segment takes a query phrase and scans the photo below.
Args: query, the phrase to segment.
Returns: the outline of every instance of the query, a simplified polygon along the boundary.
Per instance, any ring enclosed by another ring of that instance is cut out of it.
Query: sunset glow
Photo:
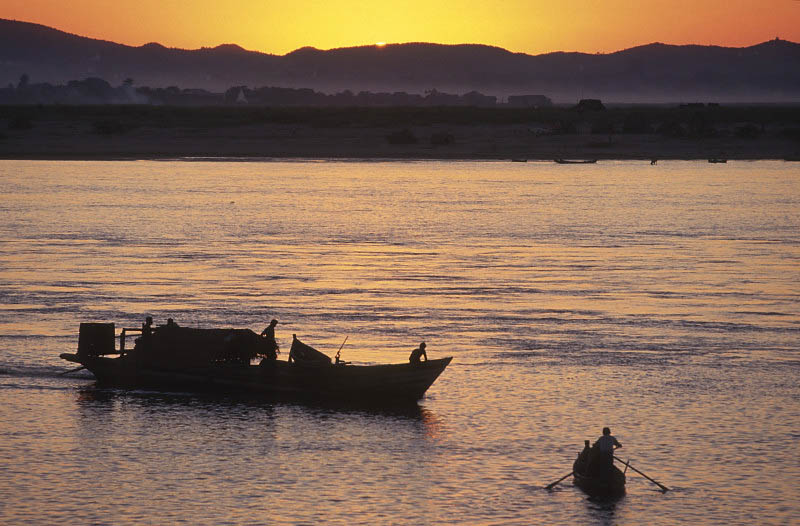
[[[0,7],[0,17],[37,23],[84,36],[138,46],[150,42],[189,49],[235,43],[247,49],[282,55],[307,45],[322,49],[387,43],[432,42],[447,44],[475,43],[499,46],[513,51],[536,54],[554,51],[610,52],[653,42],[731,46],[748,46],[778,37],[800,42],[800,1],[772,0],[763,4],[745,0],[705,0],[701,2],[682,0],[609,0],[605,2],[530,0],[495,2],[464,0],[445,2],[414,0],[402,3],[384,2],[298,0],[290,3],[243,0],[224,2],[205,0],[143,0],[133,3],[111,3],[100,0],[73,0],[67,10],[62,2],[53,0],[5,0]]]

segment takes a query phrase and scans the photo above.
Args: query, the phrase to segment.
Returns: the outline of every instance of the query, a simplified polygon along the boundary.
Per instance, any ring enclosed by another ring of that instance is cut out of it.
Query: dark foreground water
[[[529,163],[0,162],[0,524],[343,524],[386,525],[665,524],[797,524],[800,513],[800,173],[792,163],[602,163],[585,167]],[[343,358],[358,362],[401,362],[424,339],[431,357],[454,356],[454,361],[417,407],[388,411],[306,406],[249,399],[96,389],[90,375],[58,376],[70,367],[57,354],[75,351],[80,321],[115,321],[118,327],[139,325],[148,314],[161,324],[168,316],[187,326],[263,328],[272,316],[281,320],[277,339],[287,349],[292,334],[332,355],[347,335]],[[609,424],[634,465],[674,490],[666,493],[631,473],[626,497],[614,504],[592,502],[568,481],[550,493],[543,486],[569,472],[584,439],[595,439]]]

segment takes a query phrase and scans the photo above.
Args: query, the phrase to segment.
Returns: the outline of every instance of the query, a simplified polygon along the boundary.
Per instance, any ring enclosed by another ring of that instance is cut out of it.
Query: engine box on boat
[[[115,349],[115,323],[80,323],[78,349],[77,355],[82,356],[98,356],[118,353]]]

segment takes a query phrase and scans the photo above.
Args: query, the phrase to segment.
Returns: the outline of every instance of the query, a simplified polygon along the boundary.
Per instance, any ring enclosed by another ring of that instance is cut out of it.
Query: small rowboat
[[[624,473],[615,466],[604,461],[596,451],[589,449],[587,440],[586,446],[573,464],[573,483],[591,497],[603,500],[610,500],[622,497],[625,493],[626,478]]]

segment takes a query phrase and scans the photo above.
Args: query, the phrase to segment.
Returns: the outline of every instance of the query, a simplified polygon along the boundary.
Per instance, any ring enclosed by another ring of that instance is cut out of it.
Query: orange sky
[[[234,42],[247,49],[282,55],[305,45],[323,49],[388,42],[483,43],[531,54],[558,51],[609,52],[656,41],[674,44],[698,43],[731,46],[746,46],[778,37],[800,43],[800,0],[462,0],[452,1],[418,0],[399,1],[315,0],[137,0],[133,1],[83,0],[3,0],[0,4],[0,17],[39,23],[81,35],[132,45],[158,42],[170,47],[193,49]]]

